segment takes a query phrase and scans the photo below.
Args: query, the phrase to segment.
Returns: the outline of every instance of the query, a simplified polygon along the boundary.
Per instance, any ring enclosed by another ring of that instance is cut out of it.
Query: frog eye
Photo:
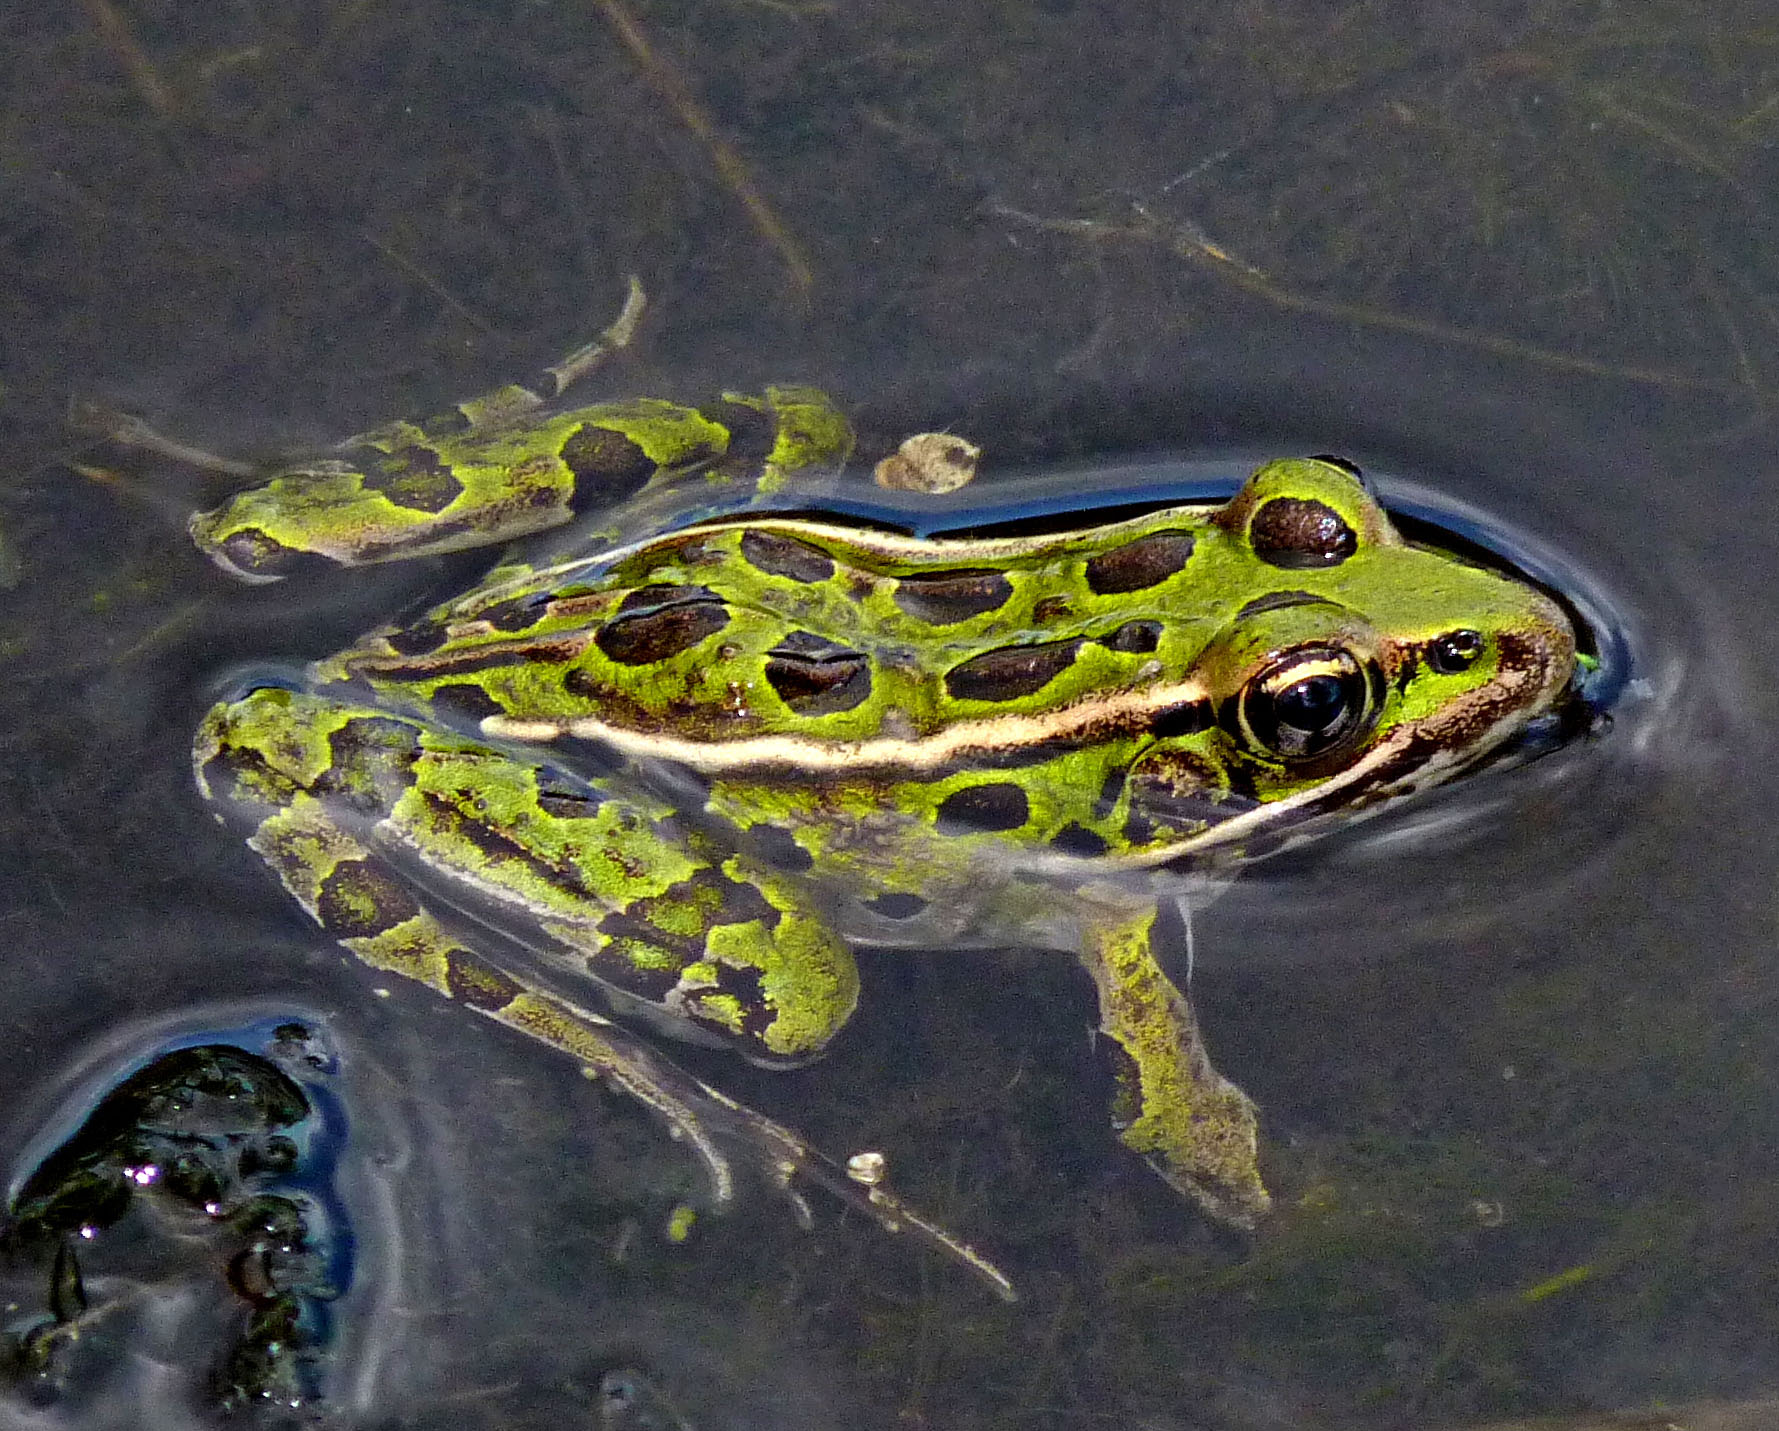
[[[1315,647],[1293,651],[1273,660],[1248,682],[1237,699],[1241,734],[1258,750],[1290,761],[1324,755],[1368,730],[1373,718],[1372,685],[1365,667],[1352,652],[1339,648]]]

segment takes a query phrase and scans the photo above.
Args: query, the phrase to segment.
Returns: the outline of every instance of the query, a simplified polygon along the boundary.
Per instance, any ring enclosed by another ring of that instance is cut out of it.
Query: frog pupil
[[[1346,698],[1343,683],[1336,677],[1324,674],[1308,677],[1287,687],[1275,700],[1275,709],[1280,723],[1310,735],[1319,735],[1340,720],[1345,712]]]

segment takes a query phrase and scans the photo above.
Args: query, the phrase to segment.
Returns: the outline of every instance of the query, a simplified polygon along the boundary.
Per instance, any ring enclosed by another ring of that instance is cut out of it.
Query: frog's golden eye
[[[1236,706],[1242,736],[1257,750],[1289,761],[1322,756],[1365,733],[1374,721],[1373,685],[1363,664],[1351,651],[1333,647],[1312,647],[1286,653],[1265,666],[1242,689]]]

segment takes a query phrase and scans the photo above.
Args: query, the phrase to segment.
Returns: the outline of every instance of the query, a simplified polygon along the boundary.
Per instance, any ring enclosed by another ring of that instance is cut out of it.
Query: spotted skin
[[[492,408],[487,420],[474,420],[467,411],[422,425],[403,421],[349,440],[324,458],[275,470],[264,483],[190,519],[190,535],[201,550],[232,574],[257,582],[281,579],[320,564],[360,565],[506,541],[564,525],[580,512],[612,506],[660,477],[735,460],[749,467],[762,492],[774,491],[801,467],[843,461],[853,445],[850,426],[821,393],[784,386],[757,398],[729,393],[719,415],[657,399],[635,399],[544,414],[532,411],[523,389]],[[752,451],[731,451],[736,413],[754,417]]]
[[[364,956],[366,940],[382,948],[421,915],[422,906],[402,868],[423,856],[430,886],[449,904],[495,926],[515,922],[563,970],[668,1008],[702,1032],[733,1042],[759,1062],[796,1062],[816,1052],[852,1012],[858,979],[847,946],[826,930],[799,890],[762,864],[665,831],[675,812],[667,803],[624,793],[607,781],[586,781],[584,801],[552,809],[540,795],[540,768],[420,724],[286,690],[264,687],[212,712],[199,736],[197,767],[201,793],[255,815],[268,803],[241,796],[276,781],[282,809],[262,819],[251,842],[325,931]],[[446,976],[436,967],[421,981],[447,992]],[[746,1009],[732,1001],[737,984],[749,991]]]
[[[1248,1228],[1265,1212],[1254,1105],[1212,1067],[1189,1004],[1155,957],[1153,868],[1225,869],[1462,770],[1556,702],[1574,670],[1574,639],[1560,610],[1525,583],[1404,542],[1362,484],[1340,463],[1309,459],[1266,464],[1223,506],[1183,506],[1037,537],[927,539],[807,518],[748,514],[689,523],[540,562],[508,561],[477,587],[405,623],[380,628],[285,687],[251,690],[211,711],[197,742],[198,781],[321,926],[372,966],[403,974],[610,1071],[701,1145],[742,1113],[552,990],[585,986],[768,1065],[798,1063],[822,1051],[859,996],[849,941],[950,947],[1026,940],[1072,947],[1095,980],[1120,1140],[1219,1221]],[[447,546],[484,469],[552,494],[531,509],[567,513],[577,465],[632,486],[691,471],[768,494],[798,461],[828,459],[851,443],[829,407],[800,389],[707,411],[622,403],[446,438],[399,425],[375,437],[384,476],[305,475],[341,485],[344,526],[394,498],[406,503],[391,532],[364,521],[351,547],[269,517],[287,473],[200,523],[210,551],[258,524],[283,546],[344,561]],[[524,947],[542,978],[478,945],[476,927]],[[782,1153],[789,1135],[754,1118],[745,1133]]]

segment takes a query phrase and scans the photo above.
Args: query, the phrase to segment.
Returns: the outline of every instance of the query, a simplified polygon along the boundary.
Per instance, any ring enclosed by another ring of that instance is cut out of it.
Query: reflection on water
[[[630,4],[659,54],[709,110],[815,276],[800,298],[682,116],[587,12],[545,7],[25,8],[9,33],[1,428],[10,440],[0,621],[0,1142],[16,1193],[113,1084],[231,1000],[324,1029],[341,1065],[316,1084],[353,1119],[333,1182],[356,1243],[321,1377],[343,1424],[455,1427],[688,1423],[704,1431],[754,1427],[1451,1427],[1714,1400],[1722,1425],[1759,1425],[1779,1380],[1775,1229],[1772,740],[1779,609],[1770,572],[1773,45],[1760,7],[1260,7],[1144,14],[1092,6]],[[803,1234],[766,1198],[668,1237],[691,1165],[648,1122],[502,1032],[346,967],[195,807],[185,755],[213,676],[240,660],[322,653],[461,572],[378,573],[371,591],[230,592],[183,547],[183,513],[218,494],[174,474],[70,473],[65,399],[96,393],[230,449],[345,432],[529,370],[587,326],[632,269],[662,301],[618,386],[691,396],[793,376],[845,395],[875,438],[950,426],[1002,461],[1336,451],[1474,507],[1607,591],[1634,658],[1610,731],[1255,870],[1192,916],[1194,997],[1222,1065],[1260,1101],[1278,1213],[1252,1240],[1214,1231],[1106,1149],[1102,1094],[1081,1035],[1092,998],[1067,962],[1030,952],[866,958],[867,1010],[824,1063],[775,1077],[698,1064],[826,1149],[886,1149],[902,1192],[993,1245],[1023,1291],[1012,1309],[828,1205]],[[193,1425],[188,1375],[240,1330],[223,1249],[143,1202],[77,1262],[88,1309],[132,1283],[175,1289],[90,1332],[82,1358],[141,1327],[120,1395],[50,1413],[0,1407],[3,1424]],[[80,1324],[75,1278],[51,1250],[7,1269],[8,1323]],[[96,1271],[132,1219],[152,1224],[161,1261]]]

